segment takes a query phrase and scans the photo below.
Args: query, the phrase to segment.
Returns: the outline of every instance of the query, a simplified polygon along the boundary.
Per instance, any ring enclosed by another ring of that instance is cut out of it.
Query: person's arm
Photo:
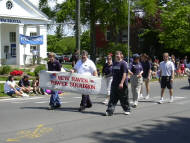
[[[141,65],[140,71],[141,70],[139,74],[136,76],[139,78],[141,78],[143,73],[143,69]]]
[[[122,79],[119,85],[119,88],[122,89],[123,87],[123,85],[127,77],[128,69],[128,67],[126,63],[125,63],[121,65],[121,67],[123,74]]]
[[[172,74],[171,81],[173,82],[175,75],[175,71],[174,73],[175,69],[173,63],[172,66]]]
[[[127,75],[127,73],[123,73],[122,79],[119,85],[119,88],[122,89],[123,87],[123,85],[126,79]]]
[[[93,76],[97,76],[98,75],[96,70],[95,72],[94,70],[93,75]]]

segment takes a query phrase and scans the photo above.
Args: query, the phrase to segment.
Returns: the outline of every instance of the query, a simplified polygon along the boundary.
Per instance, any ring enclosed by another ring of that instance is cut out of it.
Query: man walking
[[[170,97],[170,101],[169,101],[170,103],[173,102],[173,89],[174,73],[174,69],[175,71],[174,64],[170,61],[169,60],[169,55],[168,53],[164,53],[163,56],[164,61],[160,63],[160,72],[161,80],[159,77],[160,84],[161,82],[161,98],[159,102],[161,105],[164,101],[163,96],[164,96],[164,92],[166,87],[169,89]]]
[[[124,114],[129,115],[130,113],[130,106],[128,94],[128,80],[127,76],[128,72],[127,63],[123,60],[122,59],[122,53],[121,51],[117,51],[115,56],[116,60],[113,64],[112,69],[113,79],[111,87],[111,91],[110,98],[108,105],[108,107],[106,111],[106,116],[112,116],[115,109],[115,107],[117,104],[118,100],[120,100],[121,105],[124,111]]]
[[[54,53],[50,53],[49,56],[49,62],[47,63],[48,65],[48,71],[61,71],[61,64],[55,59],[55,55]],[[50,105],[49,109],[52,110],[57,109],[55,108],[60,108],[61,106],[60,97],[59,99],[58,91],[51,91],[50,103],[48,104]]]
[[[94,62],[89,59],[88,58],[88,52],[84,50],[82,52],[82,59],[77,61],[77,62],[74,67],[74,71],[71,72],[78,72],[76,73],[84,75],[88,76],[90,75],[97,76],[97,70],[95,65]],[[90,96],[88,95],[84,95],[83,93],[82,98],[79,110],[81,112],[85,110],[85,108],[90,108],[92,107],[92,103],[90,99]]]

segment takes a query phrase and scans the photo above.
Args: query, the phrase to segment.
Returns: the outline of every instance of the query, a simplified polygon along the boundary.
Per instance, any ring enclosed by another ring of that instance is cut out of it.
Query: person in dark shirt
[[[21,87],[23,92],[28,93],[30,93],[32,90],[30,83],[29,78],[26,74],[19,82],[18,84],[20,88]]]
[[[138,98],[140,94],[140,91],[142,82],[142,78],[143,70],[142,66],[140,62],[140,56],[138,54],[134,54],[133,57],[133,62],[130,66],[129,72],[131,76],[130,80],[131,84],[131,88],[133,97],[133,107],[136,108],[138,104]]]
[[[112,116],[115,109],[115,107],[117,104],[118,100],[120,100],[121,105],[124,111],[125,116],[130,114],[130,106],[128,94],[128,80],[127,76],[128,72],[127,64],[122,58],[123,55],[121,51],[117,51],[116,54],[115,59],[117,60],[113,63],[112,70],[113,80],[111,86],[111,90],[110,99],[108,105],[108,107],[106,111],[106,116]]]
[[[55,55],[54,53],[50,53],[49,56],[49,60],[47,64],[48,64],[48,71],[61,71],[61,64],[55,59]],[[52,89],[51,94],[50,101],[49,105],[50,105],[49,109],[51,110],[61,107],[61,104],[60,99],[58,93],[58,91],[53,91]]]
[[[72,66],[73,68],[79,59],[79,50],[75,50],[75,51],[72,56],[71,60],[72,64]]]
[[[112,74],[112,56],[110,55],[107,56],[107,61],[103,67],[102,74],[104,78],[105,76],[105,78],[107,85],[107,95],[108,95],[104,101],[102,102],[106,105],[107,105],[109,100],[110,93],[111,85],[113,79]]]
[[[148,55],[144,54],[142,54],[141,57],[141,64],[143,68],[143,72],[142,77],[143,75],[143,81],[145,82],[146,90],[146,94],[145,99],[149,99],[150,98],[149,91],[150,93],[150,88],[149,83],[151,76],[151,62],[150,64]],[[141,91],[140,98],[143,98],[142,92],[143,90],[143,86],[141,86]]]

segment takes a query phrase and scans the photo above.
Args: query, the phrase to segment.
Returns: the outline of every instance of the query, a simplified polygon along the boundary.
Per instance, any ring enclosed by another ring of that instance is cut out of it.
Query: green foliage
[[[52,52],[65,54],[69,54],[73,52],[76,46],[74,45],[76,45],[76,41],[74,37],[65,37],[60,39],[58,38],[54,35],[48,35],[48,52]]]
[[[40,65],[36,67],[34,71],[35,76],[37,76],[41,70],[46,70],[46,66],[44,65]]]
[[[0,67],[0,73],[1,75],[8,74],[11,72],[12,68],[9,66],[4,66]]]
[[[190,10],[190,1],[188,0],[182,0],[184,1],[178,0],[174,0],[169,2],[168,2],[166,7],[163,7],[162,10],[163,11],[161,15],[162,20],[162,24],[163,30],[160,35],[160,41],[163,45],[164,43],[165,48],[170,49],[177,50],[182,53],[190,52],[190,14],[189,16]]]
[[[122,51],[122,52],[125,58],[126,55],[127,57],[128,52],[128,48],[127,44],[123,44],[119,43],[117,44],[110,42],[112,43],[109,43],[107,48],[103,49],[104,48],[101,49],[104,56],[108,55],[110,53],[115,54],[116,51]]]
[[[90,45],[90,31],[87,31],[85,32],[81,35],[81,50],[85,50],[88,51],[89,54],[91,52]]]
[[[157,11],[158,7],[158,3],[157,5],[158,0],[136,0],[135,3],[135,7],[143,10],[146,16],[154,16]]]
[[[27,72],[27,75],[32,76],[34,77],[35,75],[35,73],[33,72]]]

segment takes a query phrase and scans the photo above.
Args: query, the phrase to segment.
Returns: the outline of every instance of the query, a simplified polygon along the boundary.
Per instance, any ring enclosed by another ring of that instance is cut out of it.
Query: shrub
[[[35,76],[35,73],[33,72],[27,72],[27,75],[31,76]]]
[[[1,75],[8,74],[9,74],[10,70],[11,72],[11,67],[9,66],[2,66],[0,69],[0,73]]]
[[[15,70],[11,72],[10,71],[10,75],[15,76],[21,76],[23,73],[23,71],[19,70]]]
[[[34,71],[35,76],[37,76],[41,70],[46,70],[46,66],[44,65],[40,65],[36,67]]]

